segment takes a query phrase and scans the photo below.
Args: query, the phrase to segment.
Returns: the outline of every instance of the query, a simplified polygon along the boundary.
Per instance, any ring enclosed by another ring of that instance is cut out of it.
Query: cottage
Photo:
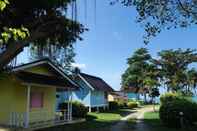
[[[129,88],[124,88],[120,89],[124,92],[125,92],[126,96],[127,96],[128,100],[140,100],[143,95],[144,97],[144,93],[145,95],[148,91],[147,88],[141,88],[139,89],[135,87],[127,87]]]
[[[69,104],[68,109],[64,113],[60,112],[57,113],[55,108],[56,104],[56,93],[63,91],[69,91],[77,89],[78,87],[61,69],[57,67],[54,63],[47,59],[43,59],[38,61],[18,66],[14,68],[8,73],[0,77],[0,89],[1,87],[0,96],[0,106],[1,104],[0,113],[0,125],[25,128],[35,128],[40,127],[49,123],[52,125],[55,125],[61,122],[71,121],[72,119],[71,104]],[[68,101],[72,101],[69,98]],[[68,95],[71,96],[71,93]],[[61,115],[64,114],[64,116]]]
[[[126,95],[124,92],[120,91],[113,91],[115,92],[110,92],[108,95],[108,101],[113,102],[114,101],[118,102],[119,101],[126,101],[124,102],[128,101],[127,93]]]
[[[113,91],[113,89],[102,79],[98,77],[83,73],[79,72],[75,73],[74,78],[75,82],[80,86],[79,90],[73,91],[73,101],[77,101],[82,103],[87,107],[89,108],[89,111],[90,113],[92,108],[96,108],[98,111],[100,107],[104,108],[104,109],[108,107],[108,93]],[[64,101],[67,97],[67,93],[62,93],[61,96],[61,100],[63,100]]]

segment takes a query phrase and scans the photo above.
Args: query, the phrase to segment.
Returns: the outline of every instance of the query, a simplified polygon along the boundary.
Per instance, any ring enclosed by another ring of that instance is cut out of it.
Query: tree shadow
[[[118,122],[120,121],[118,120],[101,120],[96,117],[97,116],[91,115],[87,115],[86,120],[86,122],[74,124],[71,124],[59,126],[49,128],[38,130],[36,131],[109,131],[111,126],[117,123]],[[109,111],[101,112],[104,113],[118,114],[122,117],[127,116],[129,114],[137,112],[135,110],[125,109],[118,109],[120,110]]]

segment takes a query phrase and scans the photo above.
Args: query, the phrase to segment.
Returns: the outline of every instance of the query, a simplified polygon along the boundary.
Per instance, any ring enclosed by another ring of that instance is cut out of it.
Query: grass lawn
[[[60,126],[50,128],[39,130],[40,131],[88,131],[94,129],[98,130],[102,130],[103,131],[102,129],[106,127],[109,127],[114,124],[123,117],[132,112],[131,110],[127,109],[121,109],[116,111],[112,111],[101,113],[92,112],[94,113],[88,113],[87,120],[86,122],[75,124]]]
[[[157,112],[148,112],[144,114],[144,122],[150,129],[150,131],[197,131],[197,126],[195,127],[191,127],[191,129],[181,129],[183,130],[178,129],[174,129],[165,127],[161,122],[159,118],[159,113]]]

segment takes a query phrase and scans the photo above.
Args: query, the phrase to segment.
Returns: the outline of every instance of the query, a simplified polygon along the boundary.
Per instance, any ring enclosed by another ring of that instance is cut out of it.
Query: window
[[[40,92],[31,92],[30,103],[30,107],[33,108],[42,108],[43,106],[43,102],[44,94]]]

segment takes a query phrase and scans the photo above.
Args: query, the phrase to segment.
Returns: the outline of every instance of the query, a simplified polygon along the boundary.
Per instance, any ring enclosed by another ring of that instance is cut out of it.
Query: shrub
[[[127,107],[128,105],[128,108],[132,109],[138,107],[138,103],[136,102],[128,102]]]
[[[144,101],[142,100],[138,100],[136,101],[140,104],[137,104],[142,106],[145,105]]]
[[[127,108],[127,102],[126,102],[122,100],[117,102],[120,109],[121,108]]]
[[[119,109],[119,107],[118,102],[114,101],[110,101],[112,102],[109,102],[109,109],[111,110],[115,110]]]
[[[78,118],[85,118],[88,112],[88,110],[82,103],[78,102],[72,102],[72,116]],[[61,103],[59,106],[59,109],[62,110],[67,110],[67,106],[68,104],[66,101],[65,103]]]
[[[181,96],[179,94],[175,93],[166,93],[162,95],[161,94],[160,100],[161,104],[162,104],[175,100],[181,99]]]
[[[163,96],[162,97],[161,102],[162,104],[160,108],[159,115],[162,122],[169,127],[173,127],[177,128],[181,127],[181,120],[183,117],[183,119],[186,123],[184,124],[191,125],[197,120],[197,104],[193,102],[181,97],[177,95],[172,94],[168,94]],[[182,111],[183,115],[181,116],[180,114]]]

